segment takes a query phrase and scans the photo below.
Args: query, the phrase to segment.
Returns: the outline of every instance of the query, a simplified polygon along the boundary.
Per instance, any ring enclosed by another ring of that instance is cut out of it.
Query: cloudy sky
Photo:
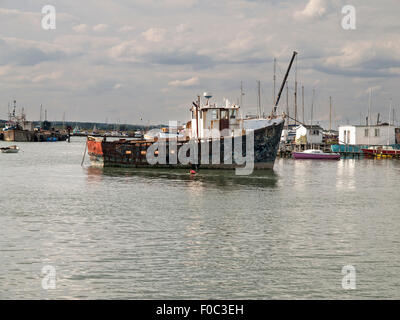
[[[64,112],[66,120],[132,123],[165,123],[169,120],[187,120],[189,107],[196,95],[210,90],[220,104],[225,97],[235,102],[240,95],[240,81],[243,81],[245,93],[243,113],[256,112],[257,80],[261,80],[263,108],[269,113],[272,103],[273,58],[278,60],[277,77],[280,84],[293,50],[298,51],[297,74],[299,86],[305,85],[305,118],[309,120],[312,90],[316,91],[314,119],[326,124],[329,117],[329,96],[332,96],[336,123],[359,123],[367,114],[369,88],[373,88],[372,110],[373,118],[379,112],[385,121],[388,117],[391,98],[400,120],[400,18],[400,0],[345,0],[212,0],[92,0],[0,1],[0,118],[7,118],[7,103],[16,99],[19,106],[24,107],[30,119],[39,119],[40,103],[48,110],[50,120],[61,120]],[[356,30],[344,30],[341,25],[343,16],[341,7],[351,3],[356,9]],[[44,5],[53,5],[56,9],[56,30],[43,30],[41,23],[43,15],[41,11]],[[290,78],[290,105],[293,106],[294,72]],[[281,107],[287,102],[283,98]]]

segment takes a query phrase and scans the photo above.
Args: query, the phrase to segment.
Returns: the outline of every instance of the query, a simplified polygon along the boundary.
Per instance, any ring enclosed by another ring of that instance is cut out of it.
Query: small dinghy
[[[12,146],[0,148],[1,152],[4,153],[18,153],[19,151],[19,147],[15,145]]]
[[[309,159],[328,160],[336,160],[340,159],[340,154],[338,153],[326,153],[321,150],[309,149],[311,150],[306,150],[303,152],[293,152],[292,154],[294,159]]]

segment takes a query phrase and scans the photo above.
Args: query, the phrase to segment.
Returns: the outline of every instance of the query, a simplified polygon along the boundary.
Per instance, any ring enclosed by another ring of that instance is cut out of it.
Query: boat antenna
[[[298,52],[294,51],[290,62],[284,78],[283,80],[279,91],[278,96],[275,103],[274,110],[274,115],[276,112],[276,110],[278,106],[282,92],[286,83],[288,76],[294,60]]]

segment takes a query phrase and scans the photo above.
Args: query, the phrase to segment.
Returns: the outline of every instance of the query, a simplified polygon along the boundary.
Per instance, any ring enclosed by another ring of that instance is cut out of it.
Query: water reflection
[[[339,190],[343,190],[344,188],[349,189],[355,189],[356,187],[355,167],[356,161],[355,159],[346,159],[348,160],[343,160],[339,161],[337,168],[336,179],[336,188]]]
[[[189,186],[207,186],[224,187],[247,186],[255,188],[276,188],[279,176],[273,170],[265,170],[255,171],[252,175],[246,176],[237,176],[233,170],[201,170],[195,175],[190,174],[187,169],[141,169],[119,168],[109,168],[89,167],[85,169],[87,173],[87,179],[88,183],[100,183],[106,178],[136,177],[147,180],[150,182],[155,180],[176,181],[185,183]]]

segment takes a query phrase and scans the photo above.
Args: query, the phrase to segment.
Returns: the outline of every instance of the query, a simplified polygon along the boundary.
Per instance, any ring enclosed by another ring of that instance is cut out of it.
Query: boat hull
[[[367,155],[388,155],[393,156],[400,155],[400,150],[387,150],[379,148],[377,149],[362,149],[363,153]]]
[[[245,166],[236,164],[234,161],[226,163],[224,159],[224,139],[220,139],[218,149],[216,149],[211,141],[199,143],[196,144],[200,159],[201,150],[208,147],[208,161],[199,160],[199,163],[190,163],[186,164],[178,163],[172,164],[169,160],[169,152],[167,152],[167,160],[165,164],[149,164],[146,158],[146,150],[155,142],[129,140],[107,141],[98,138],[88,137],[87,142],[87,147],[92,166],[111,167],[152,168],[175,168],[220,169],[233,169]],[[284,122],[282,121],[269,126],[254,130],[254,169],[258,170],[271,169],[273,168],[279,146],[279,143]],[[242,138],[242,156],[245,156],[247,140],[245,134]],[[177,153],[184,144],[177,142]],[[169,149],[169,142],[166,141],[168,151]],[[231,159],[234,159],[233,152]],[[220,161],[215,162],[215,158]]]
[[[293,156],[294,159],[306,159],[325,160],[338,160],[340,159],[340,155],[338,154],[310,154],[299,152],[293,152],[292,156]]]
[[[12,129],[3,132],[3,137],[4,141],[15,142],[33,142],[35,138],[35,136],[34,132],[22,130]]]

